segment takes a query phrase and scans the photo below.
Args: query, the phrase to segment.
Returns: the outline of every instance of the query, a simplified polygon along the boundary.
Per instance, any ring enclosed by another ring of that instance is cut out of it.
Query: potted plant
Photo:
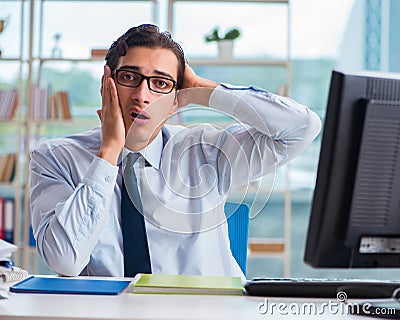
[[[241,34],[239,29],[235,27],[228,29],[225,34],[221,35],[218,27],[215,27],[210,33],[205,36],[205,42],[218,42],[219,58],[224,59],[231,59],[233,51],[233,43],[235,39],[239,38]]]

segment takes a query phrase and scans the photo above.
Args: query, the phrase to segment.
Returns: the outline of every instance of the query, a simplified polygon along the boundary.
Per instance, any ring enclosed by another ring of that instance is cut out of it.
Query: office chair
[[[230,242],[230,247],[233,255],[243,272],[246,276],[247,249],[248,239],[248,233],[249,217],[250,209],[248,205],[243,203],[242,204],[230,202],[226,202],[224,206],[224,211],[227,218],[228,226],[228,230]]]

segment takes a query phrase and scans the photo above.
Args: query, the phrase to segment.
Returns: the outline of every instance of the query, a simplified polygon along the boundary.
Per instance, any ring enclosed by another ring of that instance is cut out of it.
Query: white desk
[[[241,296],[203,295],[144,294],[133,294],[128,292],[129,288],[126,288],[124,292],[117,296],[103,295],[38,294],[20,293],[10,293],[10,299],[0,300],[0,320],[79,320],[124,320],[128,319],[155,320],[159,319],[166,320],[205,320],[216,319],[220,320],[287,319],[348,319],[358,320],[375,318],[360,316],[356,316],[349,313],[350,308],[334,299],[310,299],[272,298]],[[348,301],[351,306],[364,307],[362,301]],[[92,279],[110,279],[112,278],[90,277]],[[130,277],[125,280],[135,280]]]
[[[117,296],[69,295],[12,293],[8,300],[0,300],[0,319],[15,320],[29,319],[52,320],[56,319],[63,320],[107,319],[111,320],[134,319],[148,320],[163,319],[185,320],[196,319],[242,320],[263,319],[352,319],[374,319],[368,317],[354,316],[338,312],[334,314],[326,308],[323,315],[319,314],[307,313],[293,315],[289,308],[300,307],[305,304],[313,303],[317,308],[321,308],[322,304],[329,300],[317,299],[298,299],[268,298],[268,305],[283,303],[286,307],[287,315],[281,314],[275,305],[273,313],[270,308],[266,314],[261,314],[258,310],[260,303],[265,303],[265,298],[259,297],[237,296],[213,296],[191,295],[165,295],[133,294],[124,292]]]

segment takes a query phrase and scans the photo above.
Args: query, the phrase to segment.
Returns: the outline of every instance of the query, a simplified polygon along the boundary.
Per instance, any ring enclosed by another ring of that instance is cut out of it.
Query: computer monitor
[[[316,184],[313,197],[304,259],[307,264],[320,268],[347,268],[400,267],[400,74],[366,73],[350,73],[333,71],[331,81],[321,146]]]

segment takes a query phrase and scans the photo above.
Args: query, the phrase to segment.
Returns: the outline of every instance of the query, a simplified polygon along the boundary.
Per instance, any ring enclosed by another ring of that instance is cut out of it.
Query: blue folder
[[[10,287],[10,292],[25,293],[40,293],[63,294],[78,294],[101,295],[117,295],[125,289],[130,283],[130,281],[122,280],[115,280],[83,279],[59,278],[41,277],[32,276]]]

